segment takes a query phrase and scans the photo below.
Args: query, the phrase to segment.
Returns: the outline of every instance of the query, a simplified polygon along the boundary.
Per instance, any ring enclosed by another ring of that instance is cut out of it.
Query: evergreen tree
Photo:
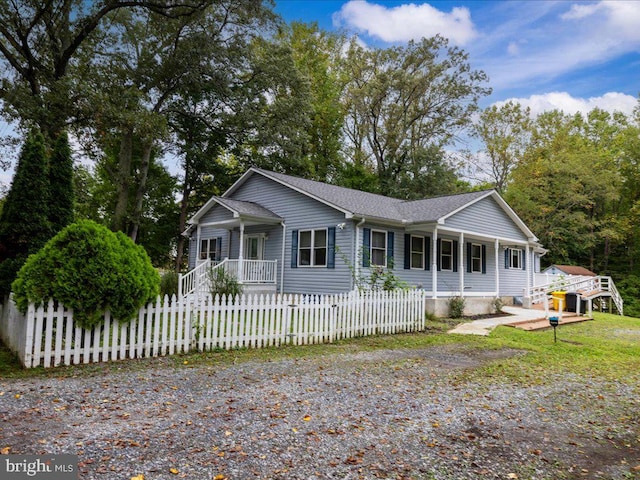
[[[0,216],[0,299],[10,293],[12,282],[28,255],[37,252],[50,237],[51,230],[48,218],[49,192],[48,168],[44,137],[39,131],[31,131],[27,137],[20,155],[11,187],[9,191]]]
[[[55,234],[69,224],[73,222],[74,216],[74,198],[75,200],[73,180],[74,176],[73,162],[67,132],[62,132],[57,138],[54,144],[49,163],[49,188],[51,201],[49,205],[49,220],[51,225],[52,233]]]

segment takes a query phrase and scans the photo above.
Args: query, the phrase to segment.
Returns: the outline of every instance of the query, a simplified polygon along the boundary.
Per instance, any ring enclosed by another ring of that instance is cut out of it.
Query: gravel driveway
[[[218,367],[182,365],[163,359],[135,368],[112,369],[102,375],[50,379],[0,380],[0,449],[18,454],[77,453],[80,457],[80,479],[150,479],[325,479],[405,479],[492,479],[633,478],[640,468],[638,410],[633,396],[634,386],[606,384],[595,379],[557,378],[543,386],[522,387],[500,379],[466,380],[465,371],[493,361],[504,361],[523,352],[508,350],[469,351],[462,344],[414,350],[384,350],[361,353],[328,355],[302,359],[243,363]]]

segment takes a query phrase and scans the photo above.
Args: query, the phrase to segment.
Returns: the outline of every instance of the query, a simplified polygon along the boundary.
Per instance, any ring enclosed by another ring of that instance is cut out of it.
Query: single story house
[[[410,201],[364,192],[251,167],[223,196],[214,196],[191,218],[185,234],[189,237],[189,269],[196,269],[199,265],[223,263],[234,271],[247,290],[266,287],[285,293],[326,294],[349,291],[357,287],[357,279],[367,277],[373,269],[391,269],[394,275],[411,287],[425,289],[429,297],[427,308],[437,314],[446,313],[449,298],[456,296],[465,297],[469,312],[486,312],[498,296],[507,304],[523,301],[526,306],[535,272],[540,272],[540,258],[546,251],[532,232],[495,190],[489,190]]]

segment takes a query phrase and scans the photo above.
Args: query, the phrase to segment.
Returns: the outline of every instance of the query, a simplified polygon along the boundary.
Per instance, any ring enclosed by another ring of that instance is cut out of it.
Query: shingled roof
[[[453,213],[467,205],[479,199],[492,194],[494,190],[488,190],[409,201],[333,185],[256,168],[252,168],[248,173],[255,172],[272,179],[313,197],[333,207],[357,217],[365,217],[382,219],[393,222],[412,223],[422,223],[435,222]],[[231,194],[230,190],[225,195]]]

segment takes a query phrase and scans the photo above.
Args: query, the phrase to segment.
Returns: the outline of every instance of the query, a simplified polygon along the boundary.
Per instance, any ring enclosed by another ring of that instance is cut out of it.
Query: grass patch
[[[558,342],[554,343],[552,329],[529,332],[505,326],[499,327],[488,338],[488,343],[498,346],[528,350],[528,355],[495,363],[478,370],[473,375],[498,376],[528,383],[543,383],[555,375],[571,374],[600,377],[604,380],[619,381],[630,381],[638,378],[640,370],[640,319],[608,314],[594,313],[594,321],[558,326],[557,333]]]

